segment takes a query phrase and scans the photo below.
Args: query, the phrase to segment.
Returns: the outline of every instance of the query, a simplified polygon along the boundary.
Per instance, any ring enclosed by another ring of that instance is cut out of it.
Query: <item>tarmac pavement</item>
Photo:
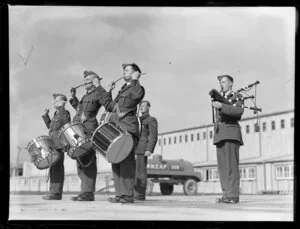
[[[43,200],[41,195],[21,195],[11,194],[10,199],[9,220],[155,220],[159,221],[163,220],[180,221],[293,221],[293,210],[294,204],[292,195],[240,195],[240,203],[234,204],[215,203],[216,195],[199,195],[195,196],[175,195],[165,196],[161,195],[153,196],[147,196],[147,201],[137,201],[133,204],[108,203],[107,197],[112,197],[115,195],[107,194],[95,195],[95,201],[87,202],[81,202],[69,200],[74,195],[64,194],[62,200]]]

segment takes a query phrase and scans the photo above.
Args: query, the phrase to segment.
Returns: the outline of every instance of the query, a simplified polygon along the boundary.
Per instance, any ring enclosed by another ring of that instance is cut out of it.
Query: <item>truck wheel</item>
[[[191,195],[195,195],[197,192],[197,182],[193,179],[189,179],[185,181],[183,185],[183,188],[184,194],[189,196]]]
[[[164,183],[160,183],[160,189],[162,194],[165,195],[171,195],[173,192],[173,184]]]
[[[153,190],[154,183],[149,179],[147,181],[146,190],[146,194],[147,196],[151,195],[151,194]]]

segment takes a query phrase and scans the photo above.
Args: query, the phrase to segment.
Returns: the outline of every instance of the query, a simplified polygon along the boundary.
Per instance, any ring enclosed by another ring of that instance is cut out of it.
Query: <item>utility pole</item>
[[[16,169],[15,176],[17,176],[17,175],[19,171],[19,170],[18,166],[20,153],[22,149],[22,147],[18,146],[17,147],[18,152],[17,150],[16,164]]]

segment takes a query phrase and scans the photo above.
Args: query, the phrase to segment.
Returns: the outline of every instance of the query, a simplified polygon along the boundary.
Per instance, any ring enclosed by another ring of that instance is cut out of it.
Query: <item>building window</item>
[[[213,134],[213,132],[212,131],[208,132],[210,133],[210,140],[212,138]]]
[[[266,131],[266,122],[263,122],[263,131]]]
[[[281,123],[281,127],[282,129],[285,128],[284,118],[283,120],[282,118]]]
[[[174,136],[174,144],[176,144],[176,136]]]
[[[171,137],[169,137],[169,144],[171,144]]]
[[[294,175],[293,176],[294,170],[293,165],[279,165],[275,167],[276,169],[276,179],[293,179]]]
[[[219,179],[219,174],[218,169],[209,169],[208,172],[208,180],[211,181],[218,181]]]
[[[246,125],[246,133],[249,133],[250,132],[250,128],[249,125]]]
[[[182,140],[182,136],[179,136],[179,141],[181,144]]]
[[[191,134],[191,141],[193,141],[193,136],[195,135]]]
[[[294,127],[294,118],[291,118],[291,127]]]
[[[164,137],[164,145],[166,145],[166,139]]]
[[[197,133],[197,141],[201,140],[200,139],[200,133]]]
[[[254,167],[243,167],[239,169],[240,175],[240,179],[243,180],[255,180],[256,178],[256,168]]]
[[[271,122],[272,130],[275,130],[275,121],[273,121]]]
[[[255,122],[254,127],[254,132],[259,132],[260,131],[260,127],[257,122],[256,124]]]
[[[161,140],[160,138],[158,142],[159,146],[161,145]]]
[[[185,135],[185,142],[189,141],[188,140],[188,135]]]
[[[205,141],[206,137],[206,132],[203,132],[203,138]]]

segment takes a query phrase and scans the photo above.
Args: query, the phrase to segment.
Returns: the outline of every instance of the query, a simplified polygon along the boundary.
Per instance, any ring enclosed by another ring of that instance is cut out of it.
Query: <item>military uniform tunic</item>
[[[52,139],[55,145],[56,149],[59,153],[59,158],[57,162],[52,166],[50,168],[50,193],[53,194],[61,194],[63,190],[64,176],[64,148],[61,142],[59,141],[58,136],[58,132],[63,125],[71,121],[69,111],[68,111],[64,109],[59,112],[57,110],[54,114],[54,116],[51,120],[48,114],[47,115],[43,115],[42,117],[46,125],[49,130],[49,135]]]

